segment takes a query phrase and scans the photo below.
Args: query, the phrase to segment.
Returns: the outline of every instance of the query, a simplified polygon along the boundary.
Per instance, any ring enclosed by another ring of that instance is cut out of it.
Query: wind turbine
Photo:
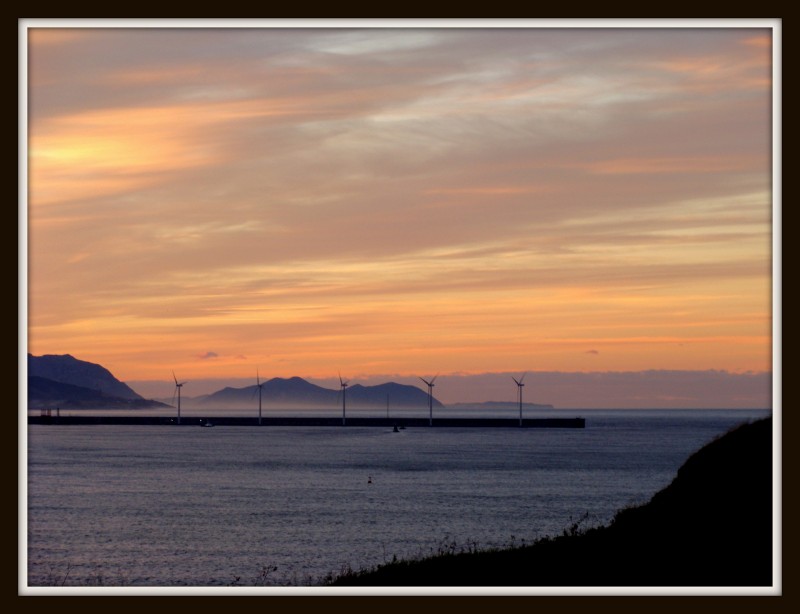
[[[527,373],[526,373],[521,376],[518,381],[513,375],[512,378],[518,387],[519,405],[519,426],[522,427],[522,389],[524,386],[523,382],[524,378]]]
[[[429,381],[421,377],[419,378],[428,386],[429,402],[429,426],[432,426],[432,399],[433,401],[432,391],[435,381],[438,376],[438,374]]]
[[[175,398],[176,393],[178,402],[177,407],[177,424],[181,424],[181,388],[186,382],[179,383],[173,370],[173,376],[175,383],[176,389],[173,395],[173,403]]]
[[[346,422],[346,389],[349,383],[348,381],[343,381],[339,373],[339,378],[342,395],[342,425],[345,426]]]
[[[257,368],[257,384],[259,400],[258,413],[258,424],[261,425],[262,413],[262,388],[264,383],[260,382],[259,374]]]

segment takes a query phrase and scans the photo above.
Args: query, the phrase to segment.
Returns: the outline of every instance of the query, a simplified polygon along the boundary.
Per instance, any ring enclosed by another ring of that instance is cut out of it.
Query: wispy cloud
[[[283,375],[329,372],[334,356],[342,369],[436,370],[447,360],[452,370],[485,370],[535,353],[554,368],[690,368],[768,369],[770,362],[771,159],[769,30],[759,29],[479,29],[201,29],[99,29],[32,31],[30,59],[30,342],[32,351],[81,353],[99,361],[110,352],[134,373],[165,368],[139,359],[155,346],[177,368],[200,342],[220,352],[214,368],[236,371],[243,361],[222,358],[244,354],[262,365],[281,365]],[[593,356],[574,351],[602,339],[615,348]],[[676,341],[686,342],[693,352],[678,352]]]

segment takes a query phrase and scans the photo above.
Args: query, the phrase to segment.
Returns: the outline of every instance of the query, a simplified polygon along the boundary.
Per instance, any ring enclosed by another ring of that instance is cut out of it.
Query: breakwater
[[[223,416],[199,417],[183,417],[178,425],[176,417],[152,416],[87,416],[74,415],[66,416],[28,416],[28,424],[57,425],[154,425],[177,426],[255,426],[268,427],[272,426],[379,427],[398,428],[421,427],[479,427],[484,428],[495,427],[520,428],[519,418],[434,418],[431,425],[428,418],[399,417],[395,418],[369,417],[358,417],[346,418],[344,425],[341,417],[262,417],[259,423],[258,417],[229,417]],[[522,420],[522,428],[585,428],[585,418],[531,418]]]

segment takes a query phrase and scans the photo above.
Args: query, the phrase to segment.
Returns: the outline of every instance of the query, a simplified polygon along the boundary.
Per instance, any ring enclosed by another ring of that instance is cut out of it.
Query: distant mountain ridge
[[[161,403],[145,399],[112,375],[110,371],[100,365],[77,359],[70,355],[52,355],[34,356],[28,353],[28,409],[70,408],[75,409],[136,409],[166,407]]]
[[[324,388],[311,383],[299,377],[285,378],[273,378],[262,383],[261,398],[263,407],[297,408],[332,408],[342,404],[341,390]],[[424,408],[429,406],[428,393],[414,386],[391,382],[374,386],[352,385],[346,389],[346,407],[357,408],[382,408],[388,406],[395,408]],[[227,387],[211,394],[193,398],[186,398],[186,407],[231,409],[250,408],[258,401],[258,385],[253,385],[242,388]],[[433,407],[444,408],[443,404],[434,398]]]
[[[100,365],[77,359],[68,354],[35,356],[28,354],[28,408],[150,408],[176,406],[175,399],[146,400],[127,385],[114,377],[109,370]],[[342,406],[341,390],[321,387],[298,377],[275,378],[262,382],[261,398],[263,408],[292,409],[330,409]],[[346,393],[347,407],[369,409],[389,408],[428,409],[428,392],[417,386],[388,382],[372,386],[354,384],[348,387]],[[258,388],[255,384],[241,388],[227,387],[207,395],[192,397],[185,394],[191,388],[191,384],[183,389],[182,406],[188,409],[250,409],[258,404]],[[515,410],[519,407],[518,402],[507,401],[443,404],[434,397],[433,406],[439,409]],[[554,409],[553,404],[523,403],[523,410]]]

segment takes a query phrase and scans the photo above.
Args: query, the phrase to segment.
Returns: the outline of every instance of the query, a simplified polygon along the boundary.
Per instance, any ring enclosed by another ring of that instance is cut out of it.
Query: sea
[[[700,447],[737,425],[771,415],[771,410],[625,410],[544,410],[526,413],[526,417],[584,417],[585,429],[534,428],[410,427],[396,432],[390,427],[296,426],[291,427],[154,425],[27,425],[25,436],[24,501],[21,505],[20,585],[26,587],[312,587],[347,570],[367,569],[396,559],[412,559],[439,553],[527,544],[578,527],[606,525],[620,508],[644,503],[672,481],[683,462]]]

